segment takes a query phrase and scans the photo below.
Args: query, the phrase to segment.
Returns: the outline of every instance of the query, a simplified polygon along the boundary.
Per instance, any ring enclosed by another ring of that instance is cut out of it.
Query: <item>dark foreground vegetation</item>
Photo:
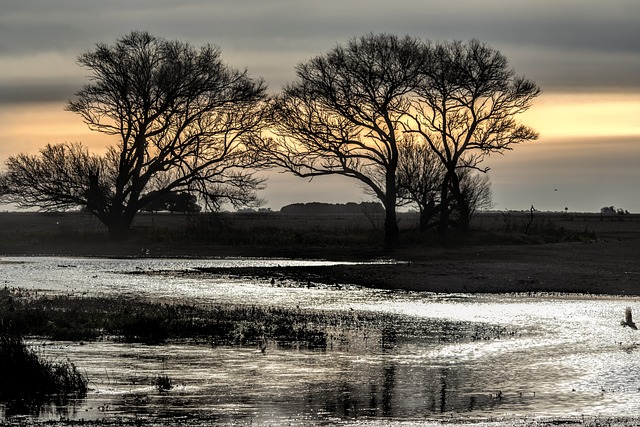
[[[54,340],[75,341],[106,339],[128,342],[138,342],[148,344],[159,344],[170,340],[207,341],[214,345],[254,345],[268,339],[280,342],[296,343],[306,347],[326,347],[327,343],[323,329],[330,324],[347,322],[345,318],[284,309],[237,306],[214,306],[200,307],[193,305],[159,303],[120,297],[115,298],[51,296],[33,297],[25,291],[4,289],[0,293],[0,318],[7,333],[43,337]]]
[[[69,361],[53,362],[38,356],[34,350],[28,348],[21,337],[8,334],[4,330],[0,334],[0,401],[20,401],[25,405],[50,399],[63,400],[71,395],[82,396],[86,394],[88,382],[87,378]]]

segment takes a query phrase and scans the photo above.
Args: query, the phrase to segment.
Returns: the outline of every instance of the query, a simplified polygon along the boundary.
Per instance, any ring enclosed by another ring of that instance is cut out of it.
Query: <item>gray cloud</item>
[[[561,211],[566,207],[573,211],[586,212],[597,212],[601,207],[613,205],[635,212],[640,212],[640,190],[637,184],[638,161],[640,157],[640,141],[637,137],[610,137],[547,139],[538,142],[525,144],[504,156],[491,157],[487,162],[491,169],[490,173],[495,204],[504,209],[525,209],[533,204],[537,209]]]
[[[328,0],[322,2],[234,0],[217,1],[195,0],[179,2],[163,0],[112,0],[108,2],[93,0],[4,0],[0,31],[3,50],[19,52],[28,49],[76,48],[91,39],[107,41],[115,35],[125,33],[133,29],[148,29],[162,34],[201,39],[216,38],[273,49],[273,41],[285,41],[287,45],[305,43],[309,40],[338,42],[347,37],[367,32],[389,31],[431,37],[437,39],[480,37],[526,45],[549,46],[559,49],[571,48],[608,53],[612,51],[639,52],[637,18],[640,14],[640,3],[635,0],[614,0],[610,2],[567,0],[562,2],[547,0],[525,3],[500,0],[485,0],[480,8],[477,1],[459,0],[438,3],[421,0],[398,0],[394,2],[359,0],[348,1]]]
[[[197,45],[209,42],[219,45],[226,60],[236,67],[247,67],[253,75],[265,77],[274,91],[293,77],[294,65],[355,36],[369,32],[390,32],[437,40],[480,38],[501,50],[509,58],[519,74],[524,74],[540,83],[545,90],[640,90],[637,72],[640,66],[640,31],[636,22],[640,14],[640,3],[636,0],[613,0],[609,2],[594,0],[539,0],[535,2],[515,2],[503,0],[486,0],[481,3],[471,0],[440,2],[420,0],[397,0],[393,2],[370,0],[307,2],[296,0],[217,0],[193,0],[178,2],[166,0],[109,0],[3,0],[0,22],[0,63],[6,58],[19,58],[54,51],[66,55],[72,65],[76,55],[91,48],[98,42],[112,43],[117,37],[135,29],[143,29],[161,37],[186,39]],[[21,87],[11,87],[0,67],[0,94],[5,102],[36,99],[34,91],[27,88],[31,83],[23,80]],[[54,80],[48,89],[41,86],[38,90],[52,97],[63,92]],[[41,79],[47,79],[47,66],[43,63]]]
[[[49,102],[64,102],[72,97],[75,92],[81,87],[81,84],[77,85],[69,83],[59,82],[51,81],[53,82],[36,83],[30,82],[7,84],[0,84],[0,104],[32,103]]]

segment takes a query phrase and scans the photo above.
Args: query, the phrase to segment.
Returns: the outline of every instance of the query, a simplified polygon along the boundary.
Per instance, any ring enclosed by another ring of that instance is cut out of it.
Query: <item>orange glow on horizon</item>
[[[530,110],[518,118],[539,132],[541,140],[572,138],[640,136],[640,94],[552,94],[542,94],[535,100]],[[7,157],[21,152],[34,153],[47,143],[81,142],[91,150],[100,153],[108,146],[117,142],[114,137],[91,131],[76,114],[66,111],[64,103],[49,103],[45,104],[19,104],[0,106],[0,125],[4,129],[0,136],[0,162],[4,161]],[[553,143],[547,149],[554,150]]]
[[[540,134],[541,138],[566,138],[599,137],[607,136],[616,137],[640,136],[640,94],[543,94],[535,100],[530,110],[521,116],[522,122],[536,129]]]
[[[48,103],[44,104],[20,104],[9,107],[0,107],[0,125],[4,128],[0,136],[0,163],[8,157],[20,153],[34,153],[47,144],[55,144],[67,142],[81,142],[91,150],[99,153],[104,152],[106,146],[114,143],[114,138],[97,132],[92,132],[82,121],[79,116],[64,109],[64,104],[56,103]]]

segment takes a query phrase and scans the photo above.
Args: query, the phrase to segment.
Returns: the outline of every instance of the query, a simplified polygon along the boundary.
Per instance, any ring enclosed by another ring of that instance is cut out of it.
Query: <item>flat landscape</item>
[[[142,214],[137,217],[132,237],[124,242],[110,242],[105,239],[101,225],[89,215],[78,213],[51,214],[51,213],[0,213],[0,255],[59,255],[129,257],[271,257],[360,261],[379,259],[392,259],[404,262],[399,264],[357,265],[341,265],[319,269],[313,267],[281,268],[276,275],[296,276],[303,281],[307,275],[328,283],[351,283],[372,287],[437,292],[559,292],[627,295],[640,295],[640,214],[612,215],[564,213],[493,212],[479,214],[472,223],[473,231],[464,235],[454,233],[443,237],[432,231],[422,233],[416,232],[417,214],[400,213],[401,238],[393,252],[382,248],[382,218],[369,215],[286,215],[274,212],[219,214],[214,216],[169,214]],[[238,270],[235,275],[274,275],[274,271]]]

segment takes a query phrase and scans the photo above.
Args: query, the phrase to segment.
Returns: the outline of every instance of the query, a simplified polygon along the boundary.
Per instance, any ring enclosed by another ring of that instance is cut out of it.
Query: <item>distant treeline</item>
[[[385,211],[381,203],[373,202],[365,202],[357,203],[351,202],[344,204],[335,204],[316,202],[311,202],[307,203],[298,203],[287,205],[281,208],[280,212],[285,214],[300,215],[331,214],[384,214]]]

